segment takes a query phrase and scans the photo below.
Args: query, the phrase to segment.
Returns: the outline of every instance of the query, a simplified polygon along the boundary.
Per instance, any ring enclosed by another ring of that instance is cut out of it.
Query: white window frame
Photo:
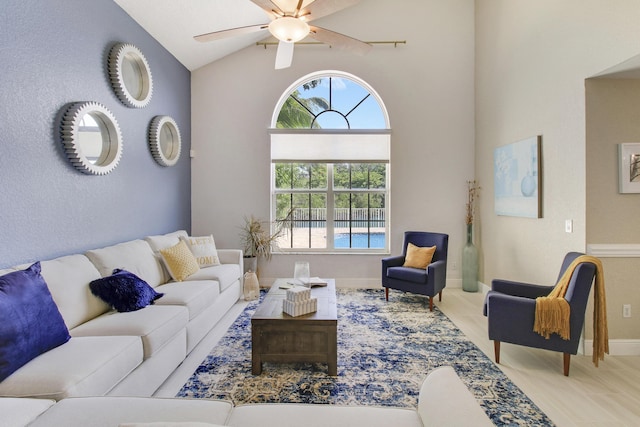
[[[390,249],[390,202],[391,198],[390,175],[390,138],[391,130],[387,110],[377,92],[365,82],[350,74],[337,71],[319,71],[302,77],[292,84],[283,94],[276,105],[269,130],[271,141],[271,224],[275,223],[277,205],[276,200],[277,194],[304,193],[319,193],[326,194],[327,210],[326,220],[327,238],[326,248],[280,248],[279,253],[306,253],[375,254],[388,254]],[[327,188],[322,190],[278,190],[275,186],[275,164],[288,162],[305,163],[326,163],[330,165],[338,163],[387,163],[385,178],[385,248],[333,248],[335,231],[333,217],[334,195],[338,193],[368,193],[381,191],[362,189],[333,190],[333,168],[328,166]],[[384,116],[385,129],[276,129],[279,113],[290,94],[304,83],[314,80],[329,77],[346,78],[368,90],[378,103]],[[300,138],[307,138],[308,145],[291,143],[296,139],[299,143]],[[315,148],[312,150],[298,149],[302,146]],[[373,149],[362,150],[363,145]],[[330,149],[323,149],[323,144],[328,145]],[[349,142],[344,143],[347,137]]]

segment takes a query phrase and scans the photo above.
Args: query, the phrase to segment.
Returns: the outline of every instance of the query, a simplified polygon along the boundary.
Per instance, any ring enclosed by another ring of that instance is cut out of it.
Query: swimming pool
[[[385,233],[372,233],[368,235],[365,233],[355,233],[351,234],[351,247],[349,244],[349,233],[342,233],[340,234],[336,234],[334,240],[334,246],[336,249],[341,248],[372,248],[381,249],[385,248]],[[370,236],[370,245],[367,237]]]

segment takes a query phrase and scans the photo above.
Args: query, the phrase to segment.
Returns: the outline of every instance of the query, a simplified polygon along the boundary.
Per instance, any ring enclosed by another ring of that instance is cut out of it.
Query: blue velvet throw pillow
[[[119,312],[127,312],[139,310],[145,307],[164,295],[155,291],[147,282],[132,273],[122,269],[114,269],[112,275],[92,281],[89,286],[92,293],[104,301]]]
[[[0,381],[2,381],[28,362],[41,354],[61,345],[68,341],[70,337],[68,330],[44,279],[40,274],[41,268],[40,263],[36,262],[25,270],[12,272],[0,277]]]

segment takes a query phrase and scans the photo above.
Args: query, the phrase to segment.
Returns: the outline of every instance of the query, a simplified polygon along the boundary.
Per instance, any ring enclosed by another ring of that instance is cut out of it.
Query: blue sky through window
[[[384,114],[376,98],[368,92],[365,88],[349,79],[342,77],[322,77],[316,87],[305,89],[303,84],[296,88],[301,98],[306,99],[314,97],[320,97],[331,103],[331,109],[336,111],[326,111],[319,114],[317,120],[322,129],[344,129],[348,128],[343,115],[346,115],[351,129],[386,129],[386,124]]]

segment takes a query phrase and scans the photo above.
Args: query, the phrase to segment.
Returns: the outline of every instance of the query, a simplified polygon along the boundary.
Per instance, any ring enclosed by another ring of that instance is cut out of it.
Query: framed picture
[[[619,171],[619,193],[640,193],[640,143],[623,143],[618,145]]]
[[[494,189],[495,213],[499,215],[538,218],[542,217],[541,191],[542,187],[540,164],[542,135],[538,135],[527,139],[496,148],[494,152]]]

